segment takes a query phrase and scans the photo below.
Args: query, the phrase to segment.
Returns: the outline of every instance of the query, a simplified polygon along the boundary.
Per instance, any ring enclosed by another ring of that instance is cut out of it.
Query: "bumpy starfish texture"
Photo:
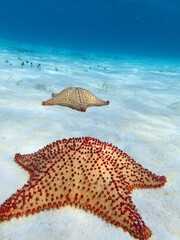
[[[0,207],[0,221],[9,220],[12,218],[36,213],[46,209],[59,208],[66,205],[72,205],[81,207],[92,212],[118,227],[122,227],[133,236],[143,240],[148,239],[151,235],[151,230],[146,226],[132,201],[130,193],[135,188],[155,188],[163,186],[166,181],[166,177],[156,175],[144,168],[133,159],[128,156],[127,154],[116,147],[96,139],[88,137],[74,138],[60,140],[46,146],[33,154],[20,155],[18,152],[15,156],[15,161],[30,173],[30,179],[24,186],[3,203]]]
[[[46,101],[44,101],[43,100],[42,105],[57,105],[71,107],[69,108],[75,109],[82,112],[85,112],[88,107],[95,106],[99,106],[108,105],[109,103],[109,101],[104,101],[98,98],[93,94],[89,91],[85,89],[77,87],[70,87],[63,90],[59,93],[58,94],[52,93],[52,98]]]

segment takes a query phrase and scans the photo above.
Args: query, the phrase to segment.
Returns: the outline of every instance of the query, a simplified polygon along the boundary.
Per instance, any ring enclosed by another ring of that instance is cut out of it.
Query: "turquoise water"
[[[180,2],[177,0],[123,0],[84,0],[86,1],[79,0],[75,1],[71,0],[37,1],[34,0],[30,1],[8,0],[6,1],[1,1],[0,16],[0,38],[13,41],[16,41],[53,47],[57,47],[74,50],[100,52],[107,53],[120,54],[137,55],[144,56],[179,57],[180,53]]]

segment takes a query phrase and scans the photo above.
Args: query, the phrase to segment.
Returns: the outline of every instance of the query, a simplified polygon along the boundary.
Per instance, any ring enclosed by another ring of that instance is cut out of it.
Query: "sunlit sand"
[[[133,192],[133,200],[136,205],[141,216],[152,231],[152,240],[160,240],[179,239],[180,232],[178,224],[180,211],[179,206],[180,197],[179,195],[180,139],[180,66],[178,62],[168,60],[138,59],[122,56],[104,56],[93,54],[48,50],[47,51],[25,48],[11,46],[9,49],[5,47],[0,49],[0,153],[0,203],[4,202],[7,198],[28,181],[28,174],[15,163],[13,158],[16,153],[31,153],[41,148],[45,145],[58,139],[82,136],[91,136],[113,144],[126,152],[144,167],[159,175],[167,176],[167,184],[162,188],[154,190],[137,190]],[[124,233],[121,228],[116,228],[97,217],[80,209],[66,207],[59,210],[46,211],[32,216],[12,220],[8,222],[0,223],[0,239],[23,240],[37,239],[46,240],[52,239],[75,240],[97,240],[101,239],[106,240],[133,239],[128,233]],[[101,108],[96,107],[88,108],[86,112],[79,112],[66,107],[54,106],[44,107],[40,104],[43,100],[48,99],[52,92],[59,92],[68,86],[80,87],[88,89],[101,99],[110,99],[110,104]]]

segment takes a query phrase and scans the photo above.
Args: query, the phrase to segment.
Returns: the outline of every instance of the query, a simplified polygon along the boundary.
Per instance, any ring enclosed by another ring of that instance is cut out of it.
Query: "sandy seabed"
[[[28,174],[14,162],[14,153],[31,153],[58,139],[83,136],[91,136],[119,147],[126,152],[144,167],[159,175],[167,176],[167,182],[164,187],[157,189],[136,190],[132,193],[133,201],[146,224],[153,232],[151,240],[176,240],[180,239],[180,130],[180,61],[170,60],[122,57],[102,56],[95,54],[49,51],[40,51],[17,47],[12,48],[1,47],[0,52],[0,160],[0,205],[18,189],[22,187],[28,180]],[[58,210],[46,211],[32,216],[19,218],[6,222],[0,223],[0,240],[52,240],[129,240],[134,238],[120,228],[117,228],[90,213],[71,207],[65,207]],[[84,113],[73,110],[69,108],[56,106],[46,107],[42,106],[41,102],[50,98],[52,92],[58,92],[69,86],[78,86],[88,89],[103,100],[110,100],[110,105],[102,107],[91,107]]]

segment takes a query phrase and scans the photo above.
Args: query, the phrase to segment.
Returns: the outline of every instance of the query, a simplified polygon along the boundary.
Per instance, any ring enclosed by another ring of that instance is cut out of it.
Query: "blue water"
[[[16,41],[52,47],[99,52],[148,56],[175,57],[180,57],[180,0],[52,0],[33,0],[29,1],[25,0],[0,0],[0,39],[5,40]]]

